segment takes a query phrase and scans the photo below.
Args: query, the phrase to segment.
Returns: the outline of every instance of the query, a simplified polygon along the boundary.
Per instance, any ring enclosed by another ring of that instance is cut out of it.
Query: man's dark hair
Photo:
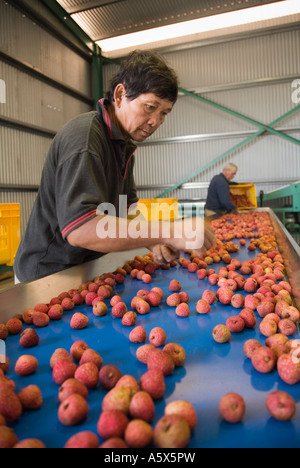
[[[175,72],[160,55],[152,51],[144,51],[136,50],[129,55],[122,63],[119,72],[115,75],[111,81],[110,88],[106,96],[109,101],[113,103],[115,87],[119,84],[123,84],[126,90],[126,97],[130,100],[136,99],[139,95],[147,93],[152,93],[162,99],[166,99],[175,104],[178,96],[178,79]]]

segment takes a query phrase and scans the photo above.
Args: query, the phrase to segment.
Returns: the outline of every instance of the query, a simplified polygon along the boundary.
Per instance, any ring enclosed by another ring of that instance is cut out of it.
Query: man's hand
[[[160,244],[156,245],[150,249],[153,253],[153,255],[154,261],[160,264],[166,264],[170,263],[174,261],[180,257],[180,251],[176,250],[174,250],[170,247],[165,244]]]
[[[199,218],[190,218],[174,222],[173,234],[170,239],[166,239],[164,244],[158,244],[151,248],[155,261],[161,264],[170,263],[180,257],[180,250],[192,251],[199,255],[206,252],[214,246],[216,240],[214,232],[208,223]]]

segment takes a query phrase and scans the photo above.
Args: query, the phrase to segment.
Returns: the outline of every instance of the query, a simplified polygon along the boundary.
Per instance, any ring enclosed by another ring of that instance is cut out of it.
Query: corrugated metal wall
[[[164,53],[165,57],[178,73],[181,88],[196,92],[208,99],[267,125],[297,105],[292,102],[292,81],[300,76],[300,31],[296,29],[281,29],[228,41],[211,43],[187,49]],[[136,154],[136,180],[141,198],[153,198],[164,191],[164,186],[171,186],[198,170],[258,130],[255,126],[189,97],[181,96],[173,111],[164,124],[147,144],[142,144]],[[183,187],[166,195],[182,199],[205,199],[209,182],[214,175],[221,172],[225,162],[232,161],[240,167],[236,181],[250,181],[256,183],[258,194],[261,189],[267,192],[294,180],[300,179],[300,147],[276,136],[268,134],[261,136],[193,179]],[[284,131],[295,138],[300,139],[300,111],[276,125],[276,129]],[[110,66],[105,67],[106,83],[117,68]]]
[[[0,104],[0,203],[21,203],[21,230],[24,232],[36,195],[34,188],[38,187],[46,155],[54,134],[69,120],[79,114],[91,110],[91,62],[88,56],[75,41],[73,48],[68,32],[66,42],[55,36],[52,27],[47,30],[47,23],[35,22],[33,18],[8,3],[0,0],[0,78],[5,84],[5,97]],[[29,5],[39,11],[39,19],[42,14],[63,36],[62,26],[34,0]],[[12,186],[18,186],[14,192]]]

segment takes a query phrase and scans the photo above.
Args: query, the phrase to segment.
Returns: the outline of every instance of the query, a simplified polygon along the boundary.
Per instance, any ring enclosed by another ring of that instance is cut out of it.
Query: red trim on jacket
[[[71,230],[76,229],[77,225],[78,226],[89,219],[95,217],[96,213],[96,209],[95,209],[90,212],[86,214],[69,224],[62,232],[62,237],[65,238]]]
[[[137,149],[136,147],[135,149],[128,160],[126,164],[125,170],[123,178],[123,181],[125,181],[126,177],[129,164]]]

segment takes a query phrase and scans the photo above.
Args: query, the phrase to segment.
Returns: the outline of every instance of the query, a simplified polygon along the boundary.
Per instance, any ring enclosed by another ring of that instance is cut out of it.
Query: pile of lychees
[[[268,213],[254,213],[227,215],[211,223],[217,237],[216,245],[203,255],[192,252],[189,259],[184,257],[168,265],[158,265],[151,254],[138,256],[113,272],[101,275],[53,298],[48,304],[41,303],[0,325],[0,340],[6,340],[9,335],[20,335],[19,343],[27,352],[16,361],[15,372],[22,377],[38,372],[38,360],[27,351],[39,345],[38,330],[62,319],[66,312],[70,313],[70,328],[75,330],[89,328],[89,318],[84,313],[76,312],[75,307],[84,304],[91,308],[95,317],[106,316],[110,304],[112,318],[120,320],[123,326],[131,327],[129,342],[137,344],[136,359],[145,366],[145,371],[138,382],[132,375],[123,375],[118,367],[104,362],[99,351],[92,349],[83,341],[75,341],[70,350],[58,349],[48,358],[53,380],[58,385],[58,400],[57,417],[62,425],[73,426],[82,423],[89,415],[88,391],[101,387],[107,391],[100,409],[96,433],[85,431],[79,432],[66,443],[65,447],[99,448],[99,435],[104,441],[102,448],[147,447],[152,444],[160,448],[182,448],[188,445],[197,421],[196,409],[187,400],[174,401],[166,406],[164,415],[155,426],[151,426],[155,413],[155,402],[165,396],[167,376],[185,363],[186,356],[184,348],[178,343],[168,342],[166,331],[155,326],[148,335],[144,327],[138,324],[138,317],[149,314],[152,307],[159,307],[163,301],[176,312],[176,316],[185,318],[190,316],[190,297],[176,278],[169,283],[169,295],[165,298],[161,288],[153,287],[150,291],[142,287],[132,299],[129,307],[113,289],[127,278],[149,285],[157,269],[169,269],[178,265],[218,288],[216,292],[206,289],[196,303],[196,314],[210,314],[217,303],[240,310],[223,324],[217,325],[211,333],[216,343],[227,343],[235,333],[241,333],[246,328],[254,328],[260,319],[259,331],[266,338],[265,346],[255,340],[248,340],[244,347],[245,356],[250,359],[254,368],[261,373],[271,372],[276,368],[283,381],[292,385],[300,382],[300,342],[288,338],[295,333],[299,312],[293,304],[292,288],[284,275],[284,260],[277,248],[276,239]],[[37,386],[29,385],[17,394],[15,384],[6,374],[10,364],[7,356],[5,363],[0,364],[0,447],[44,447],[43,441],[33,439],[19,441],[14,431],[6,425],[21,418],[23,410],[39,410],[43,404],[42,394]],[[291,419],[295,413],[295,404],[292,398],[282,391],[269,395],[266,405],[271,415],[279,420]],[[240,395],[230,394],[223,397],[219,405],[219,412],[226,421],[234,423],[243,419],[247,405]],[[232,256],[242,247],[252,252],[258,251],[257,257],[241,263]],[[212,267],[222,261],[225,265],[216,270]],[[240,243],[233,244],[236,237]],[[245,239],[250,239],[248,247]]]
[[[300,312],[294,305],[291,284],[285,280],[285,267],[284,260],[277,248],[276,236],[268,213],[264,212],[251,212],[242,214],[228,214],[210,223],[217,236],[217,244],[203,255],[192,252],[189,259],[183,258],[179,259],[179,264],[183,267],[196,274],[201,281],[207,279],[210,285],[217,285],[219,289],[215,293],[206,289],[196,305],[196,311],[200,314],[207,314],[211,312],[213,304],[218,302],[238,309],[242,309],[239,313],[228,318],[225,324],[216,325],[212,333],[214,340],[218,343],[228,343],[232,338],[232,334],[242,332],[247,328],[254,328],[260,319],[259,329],[262,336],[267,338],[264,346],[256,340],[248,340],[245,344],[244,349],[246,357],[251,359],[253,367],[260,373],[268,373],[277,368],[280,377],[287,384],[294,385],[300,382],[300,340],[288,339],[295,334],[300,317]],[[285,408],[290,418],[295,414],[295,402],[291,403],[292,397],[286,394],[280,394],[281,399],[276,394],[278,407],[282,406],[280,420],[284,419],[283,413]],[[252,252],[259,250],[258,255],[251,260],[240,262],[231,255],[247,245],[245,239],[251,239],[247,249]],[[235,395],[236,408],[243,408],[242,397],[239,401]],[[218,272],[211,266],[222,261],[226,266],[220,266]],[[239,244],[234,244],[232,239],[240,239]],[[270,401],[275,400],[270,397],[267,406],[270,411]],[[270,413],[275,417],[276,409]]]
[[[88,417],[89,411],[88,397],[90,389],[102,388],[108,392],[103,400],[97,428],[97,434],[87,431],[79,432],[66,443],[65,447],[95,448],[99,446],[99,436],[106,441],[100,447],[121,448],[125,447],[140,448],[153,444],[164,449],[168,447],[181,448],[188,446],[192,431],[195,427],[197,418],[194,407],[188,401],[180,400],[166,406],[164,417],[160,419],[155,428],[151,426],[155,412],[155,402],[164,396],[166,388],[165,377],[172,373],[176,367],[183,366],[185,361],[185,350],[178,343],[168,343],[165,331],[159,327],[154,327],[147,338],[145,327],[136,325],[138,315],[144,315],[150,312],[151,307],[158,307],[163,299],[163,291],[156,286],[149,291],[141,288],[131,302],[130,311],[119,295],[114,294],[114,286],[123,283],[127,275],[146,284],[152,283],[152,276],[158,268],[168,269],[177,265],[176,263],[161,266],[154,262],[151,255],[142,257],[138,256],[114,272],[102,275],[67,292],[63,292],[46,304],[41,303],[17,316],[0,326],[0,339],[6,340],[9,335],[20,335],[19,344],[25,349],[32,349],[40,344],[38,329],[46,327],[52,322],[60,321],[66,312],[72,312],[69,325],[73,329],[83,329],[89,326],[89,319],[85,314],[74,310],[77,305],[85,304],[92,307],[93,314],[98,318],[108,314],[108,304],[104,301],[109,301],[112,318],[120,319],[124,326],[133,327],[129,337],[130,342],[143,345],[137,348],[136,359],[147,366],[139,382],[131,375],[122,375],[120,370],[114,365],[108,364],[103,365],[103,360],[99,352],[91,348],[82,340],[74,342],[70,350],[57,349],[49,359],[53,380],[58,386],[58,398],[60,403],[57,412],[58,419],[63,426],[74,426],[80,424]],[[0,447],[19,447],[45,448],[44,444],[41,440],[29,439],[19,441],[16,434],[7,424],[16,421],[22,416],[23,410],[39,410],[43,404],[41,390],[36,386],[30,385],[17,394],[14,381],[5,375],[10,365],[8,356],[6,362],[0,365]],[[25,354],[18,359],[14,371],[20,376],[30,376],[38,370],[38,361],[33,355]],[[182,300],[188,301],[187,296],[182,296]],[[24,323],[29,326],[23,330]]]

